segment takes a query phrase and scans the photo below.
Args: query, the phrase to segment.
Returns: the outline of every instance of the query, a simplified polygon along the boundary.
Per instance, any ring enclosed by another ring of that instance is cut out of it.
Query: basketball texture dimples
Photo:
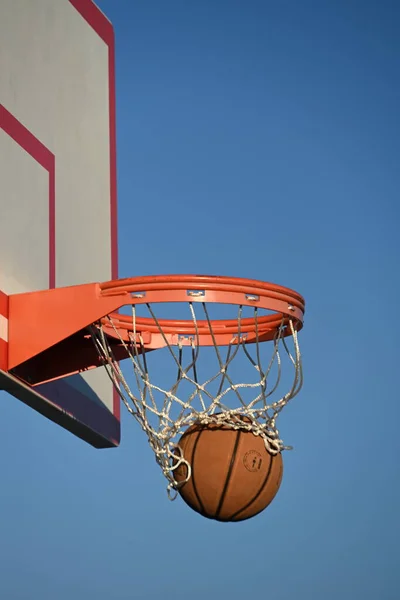
[[[184,433],[178,443],[186,460],[190,463],[192,471],[191,479],[179,489],[180,496],[193,510],[208,518],[225,522],[249,519],[264,510],[271,502],[277,493],[281,483],[283,471],[283,462],[281,454],[272,455],[267,451],[263,439],[246,430],[236,430],[226,425],[221,426],[216,424],[202,425],[195,424]],[[187,467],[183,463],[175,471],[175,478],[178,483],[184,481],[187,475]]]

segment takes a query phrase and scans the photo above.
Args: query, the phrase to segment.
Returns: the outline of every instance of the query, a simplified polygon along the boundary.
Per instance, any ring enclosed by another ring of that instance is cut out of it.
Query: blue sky
[[[114,23],[116,38],[120,276],[184,272],[232,275],[262,279],[293,287],[307,298],[306,325],[300,336],[305,368],[305,388],[281,417],[280,430],[295,451],[284,454],[285,472],[281,490],[272,505],[257,518],[238,524],[220,524],[200,518],[180,501],[168,502],[164,482],[138,425],[123,411],[123,439],[118,450],[96,451],[3,393],[0,411],[1,453],[0,596],[6,600],[93,598],[97,600],[250,598],[396,600],[399,595],[399,404],[397,355],[398,329],[396,301],[399,297],[399,100],[399,5],[396,1],[343,0],[227,1],[100,0],[98,4]]]

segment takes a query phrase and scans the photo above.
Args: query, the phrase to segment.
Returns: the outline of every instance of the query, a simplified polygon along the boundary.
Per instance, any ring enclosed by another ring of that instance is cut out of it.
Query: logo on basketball
[[[262,465],[262,457],[259,452],[254,450],[250,450],[245,454],[243,459],[243,463],[246,469],[251,472],[255,472],[259,471]]]

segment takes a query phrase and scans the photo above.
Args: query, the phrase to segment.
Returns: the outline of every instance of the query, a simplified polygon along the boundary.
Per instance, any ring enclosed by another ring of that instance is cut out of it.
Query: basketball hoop
[[[302,363],[297,334],[303,326],[304,300],[298,293],[285,287],[249,279],[207,276],[168,275],[117,280],[100,284],[101,297],[124,296],[124,304],[132,307],[130,315],[113,312],[93,324],[89,329],[100,359],[126,407],[147,434],[150,445],[168,483],[170,498],[190,477],[190,467],[176,444],[183,432],[194,423],[227,425],[235,429],[242,428],[262,438],[268,451],[274,455],[288,448],[282,441],[276,424],[279,413],[300,390],[302,385]],[[151,372],[149,351],[164,348],[178,374],[172,384],[164,387]],[[186,303],[191,318],[187,320],[157,318],[154,305],[165,306],[165,303]],[[204,379],[200,378],[203,350],[208,347],[216,361],[216,370]],[[210,315],[211,309],[216,303],[235,310],[236,318],[214,320]],[[122,351],[131,360],[135,382],[130,386],[118,362]],[[280,393],[284,355],[293,370],[286,392]],[[178,485],[173,473],[183,462],[187,467],[187,479]],[[237,382],[237,374],[245,363],[253,377]],[[150,317],[140,317],[137,311],[141,305],[145,305]],[[243,316],[246,310],[252,312],[250,317]]]

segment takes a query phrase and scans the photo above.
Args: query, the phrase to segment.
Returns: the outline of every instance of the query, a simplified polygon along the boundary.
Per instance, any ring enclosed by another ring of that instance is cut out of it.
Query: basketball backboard
[[[120,440],[119,399],[105,371],[100,369],[33,387],[7,372],[8,295],[117,278],[117,241],[115,119],[114,39],[112,25],[91,0],[3,0],[0,4],[0,62],[1,84],[0,180],[1,200],[0,239],[0,387],[96,447],[118,446]]]

